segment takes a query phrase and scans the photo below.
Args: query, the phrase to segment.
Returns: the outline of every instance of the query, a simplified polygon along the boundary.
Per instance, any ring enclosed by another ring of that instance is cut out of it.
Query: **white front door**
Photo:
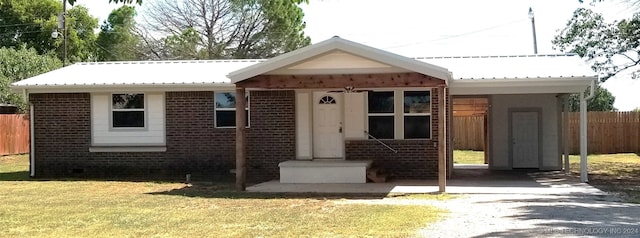
[[[512,168],[539,168],[539,123],[538,112],[512,112],[511,117],[511,130],[512,134],[511,138],[512,146]]]
[[[342,132],[342,98],[342,94],[338,93],[314,92],[313,97],[313,158],[343,158],[344,142]]]

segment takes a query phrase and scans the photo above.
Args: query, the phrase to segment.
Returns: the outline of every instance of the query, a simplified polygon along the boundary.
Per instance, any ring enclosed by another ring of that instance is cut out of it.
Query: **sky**
[[[528,16],[529,7],[534,10],[538,54],[550,54],[561,53],[552,47],[551,41],[558,30],[563,28],[577,7],[591,7],[587,4],[580,4],[578,0],[437,0],[310,0],[309,4],[302,4],[306,24],[305,33],[316,43],[336,36],[409,57],[430,56],[505,55],[516,55],[533,54],[533,37],[531,20]],[[616,98],[615,107],[622,111],[640,107],[640,79],[632,80],[627,74],[609,79],[604,85]],[[619,0],[610,0],[592,7],[595,11],[602,12],[609,21],[624,17],[631,17],[633,10]],[[91,14],[99,18],[101,22],[107,18],[111,10],[121,5],[109,4],[107,0],[78,0],[78,4],[88,7]],[[155,0],[144,0],[142,6],[135,6],[139,12],[144,11],[144,4]]]

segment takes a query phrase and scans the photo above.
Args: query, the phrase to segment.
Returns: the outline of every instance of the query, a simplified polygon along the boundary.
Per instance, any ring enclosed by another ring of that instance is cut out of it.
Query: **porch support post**
[[[564,171],[566,175],[570,175],[570,171],[569,150],[569,126],[570,128],[569,119],[569,94],[565,94],[563,98],[563,120],[562,133],[563,137],[562,138],[564,162]]]
[[[446,131],[446,112],[445,108],[446,106],[445,85],[440,85],[438,88],[438,176],[439,192],[442,193],[446,192],[446,178],[447,174],[446,169]]]
[[[581,92],[580,95],[580,178],[581,182],[588,182],[587,163],[587,107],[584,92]]]
[[[246,167],[247,149],[245,128],[246,122],[246,115],[245,109],[246,105],[245,96],[245,89],[240,87],[236,87],[236,101],[235,99],[236,111],[235,115],[236,117],[236,183],[236,191],[245,191],[246,187]]]

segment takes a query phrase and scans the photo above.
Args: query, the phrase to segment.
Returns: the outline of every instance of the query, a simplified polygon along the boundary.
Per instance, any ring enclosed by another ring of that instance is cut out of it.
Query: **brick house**
[[[451,127],[448,123],[455,110],[451,103],[457,98],[480,97],[488,99],[488,157],[490,169],[537,168],[543,170],[562,170],[563,107],[569,94],[584,92],[597,76],[574,55],[548,55],[493,57],[457,57],[409,58],[335,37],[328,40],[267,60],[160,61],[80,63],[14,83],[13,88],[28,97],[32,122],[31,175],[38,177],[88,176],[93,177],[141,176],[148,177],[182,177],[186,174],[212,179],[235,178],[243,188],[245,177],[255,182],[279,179],[284,183],[363,183],[372,164],[385,170],[396,179],[444,179],[444,171],[452,165]]]

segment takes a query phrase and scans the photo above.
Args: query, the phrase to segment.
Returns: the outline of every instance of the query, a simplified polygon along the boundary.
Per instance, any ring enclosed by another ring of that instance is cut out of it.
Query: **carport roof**
[[[537,55],[486,56],[468,56],[446,57],[419,57],[414,59],[448,68],[453,74],[453,78],[457,80],[470,79],[480,80],[499,79],[531,79],[536,78],[540,79],[565,78],[574,78],[597,77],[597,74],[576,54],[539,54]]]

